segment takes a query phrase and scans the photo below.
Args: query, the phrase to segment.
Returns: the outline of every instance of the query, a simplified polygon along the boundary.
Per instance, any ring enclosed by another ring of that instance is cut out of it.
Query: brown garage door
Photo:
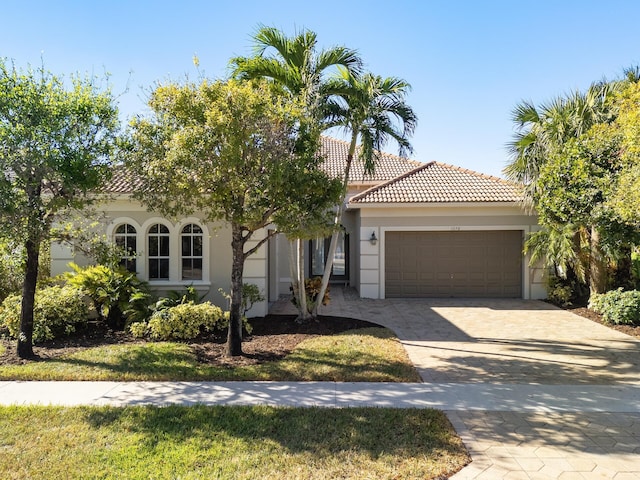
[[[475,297],[520,298],[522,294],[522,231],[457,231],[455,232],[386,232],[385,243],[385,283],[386,297]]]

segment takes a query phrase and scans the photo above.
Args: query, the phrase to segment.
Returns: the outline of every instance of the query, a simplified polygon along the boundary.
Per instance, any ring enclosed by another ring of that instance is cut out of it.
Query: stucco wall
[[[232,264],[231,247],[231,232],[229,227],[219,223],[203,222],[204,216],[198,214],[188,217],[169,220],[154,212],[148,212],[137,202],[120,198],[98,208],[105,216],[100,221],[102,232],[112,239],[116,228],[123,223],[131,224],[136,228],[138,257],[137,268],[139,276],[142,280],[149,281],[150,286],[161,295],[170,290],[179,290],[193,284],[201,294],[205,295],[205,299],[226,309],[227,302],[219,291],[220,287],[226,292],[230,291],[231,268]],[[170,280],[149,280],[146,268],[146,235],[150,226],[156,223],[160,223],[168,227],[170,234]],[[203,279],[195,281],[182,281],[181,276],[180,253],[180,234],[182,227],[189,223],[195,223],[203,228]],[[267,295],[267,248],[264,244],[255,254],[249,257],[245,263],[244,282],[255,284]],[[52,249],[52,275],[68,270],[67,264],[71,261],[81,264],[88,263],[82,256],[74,253],[71,247],[53,244]],[[267,301],[255,305],[248,316],[264,316],[267,312]],[[252,248],[259,240],[265,236],[266,232],[260,231],[255,234],[254,240],[247,243],[246,249]]]

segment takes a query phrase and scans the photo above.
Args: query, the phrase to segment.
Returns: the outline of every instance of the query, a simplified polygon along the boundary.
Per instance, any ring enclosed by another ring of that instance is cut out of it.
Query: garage
[[[523,257],[522,253],[523,230],[493,230],[486,231],[387,231],[385,235],[385,297],[455,297],[518,298],[522,297]]]

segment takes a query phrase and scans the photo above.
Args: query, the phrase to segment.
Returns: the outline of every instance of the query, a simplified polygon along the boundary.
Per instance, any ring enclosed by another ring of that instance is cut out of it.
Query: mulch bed
[[[634,337],[640,338],[640,326],[607,324],[603,321],[602,316],[583,306],[577,306],[575,307],[571,306],[564,309],[568,310],[575,314],[601,324],[607,327]]]
[[[331,335],[354,329],[380,326],[366,321],[338,317],[320,316],[318,320],[302,324],[295,322],[295,316],[268,316],[249,320],[253,328],[252,334],[243,339],[243,357],[226,357],[225,352],[226,335],[204,336],[188,343],[201,363],[231,367],[245,365],[258,364],[283,358],[293,350],[298,344],[306,339],[322,335]],[[83,349],[109,344],[140,344],[145,342],[126,333],[109,330],[103,324],[91,323],[84,328],[80,329],[71,336],[61,338],[34,346],[35,360],[25,360],[16,356],[15,341],[1,339],[0,343],[7,347],[5,353],[0,356],[0,364],[24,364],[30,361],[42,361],[67,355]]]

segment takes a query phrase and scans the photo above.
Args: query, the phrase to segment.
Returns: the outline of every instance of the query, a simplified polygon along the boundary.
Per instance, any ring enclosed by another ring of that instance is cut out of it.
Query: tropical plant
[[[68,264],[73,271],[63,274],[69,285],[82,289],[91,300],[99,318],[107,323],[112,329],[122,329],[126,326],[124,312],[131,312],[134,307],[131,303],[131,299],[135,296],[134,303],[140,303],[149,300],[147,284],[138,279],[135,273],[130,272],[123,268],[112,269],[103,265],[81,267],[73,263]],[[136,313],[133,318],[139,317],[140,313]]]
[[[330,73],[340,66],[355,74],[361,72],[362,62],[356,51],[340,46],[318,51],[317,46],[317,34],[308,30],[302,30],[289,38],[276,28],[261,26],[254,36],[254,55],[248,58],[240,57],[233,59],[231,63],[235,76],[248,79],[263,78],[274,83],[303,105],[313,122],[311,128],[324,128],[326,110],[325,105],[330,95],[334,93],[328,79]],[[309,214],[316,201],[312,197],[305,208],[300,208],[297,214],[289,217],[288,222],[279,224],[279,229],[286,234],[290,241],[290,263],[293,296],[298,299],[299,320],[304,321],[310,317],[302,287],[305,283],[304,272],[304,245],[302,240],[314,238],[331,232],[330,221],[316,214]],[[297,142],[297,148],[306,150],[305,155],[319,155],[318,144]]]
[[[384,78],[368,73],[360,76],[345,68],[339,68],[339,74],[329,82],[327,88],[332,94],[324,106],[325,127],[330,128],[342,128],[351,138],[342,180],[342,196],[337,208],[334,223],[335,227],[332,236],[319,294],[322,299],[328,285],[339,235],[339,227],[342,219],[351,166],[357,150],[359,156],[364,163],[365,172],[373,172],[381,151],[390,140],[394,140],[399,148],[399,155],[404,156],[413,150],[408,138],[414,133],[417,122],[417,115],[406,102],[406,96],[411,86],[404,80],[393,77]],[[315,306],[317,315],[318,302]],[[359,140],[361,146],[357,148]]]

